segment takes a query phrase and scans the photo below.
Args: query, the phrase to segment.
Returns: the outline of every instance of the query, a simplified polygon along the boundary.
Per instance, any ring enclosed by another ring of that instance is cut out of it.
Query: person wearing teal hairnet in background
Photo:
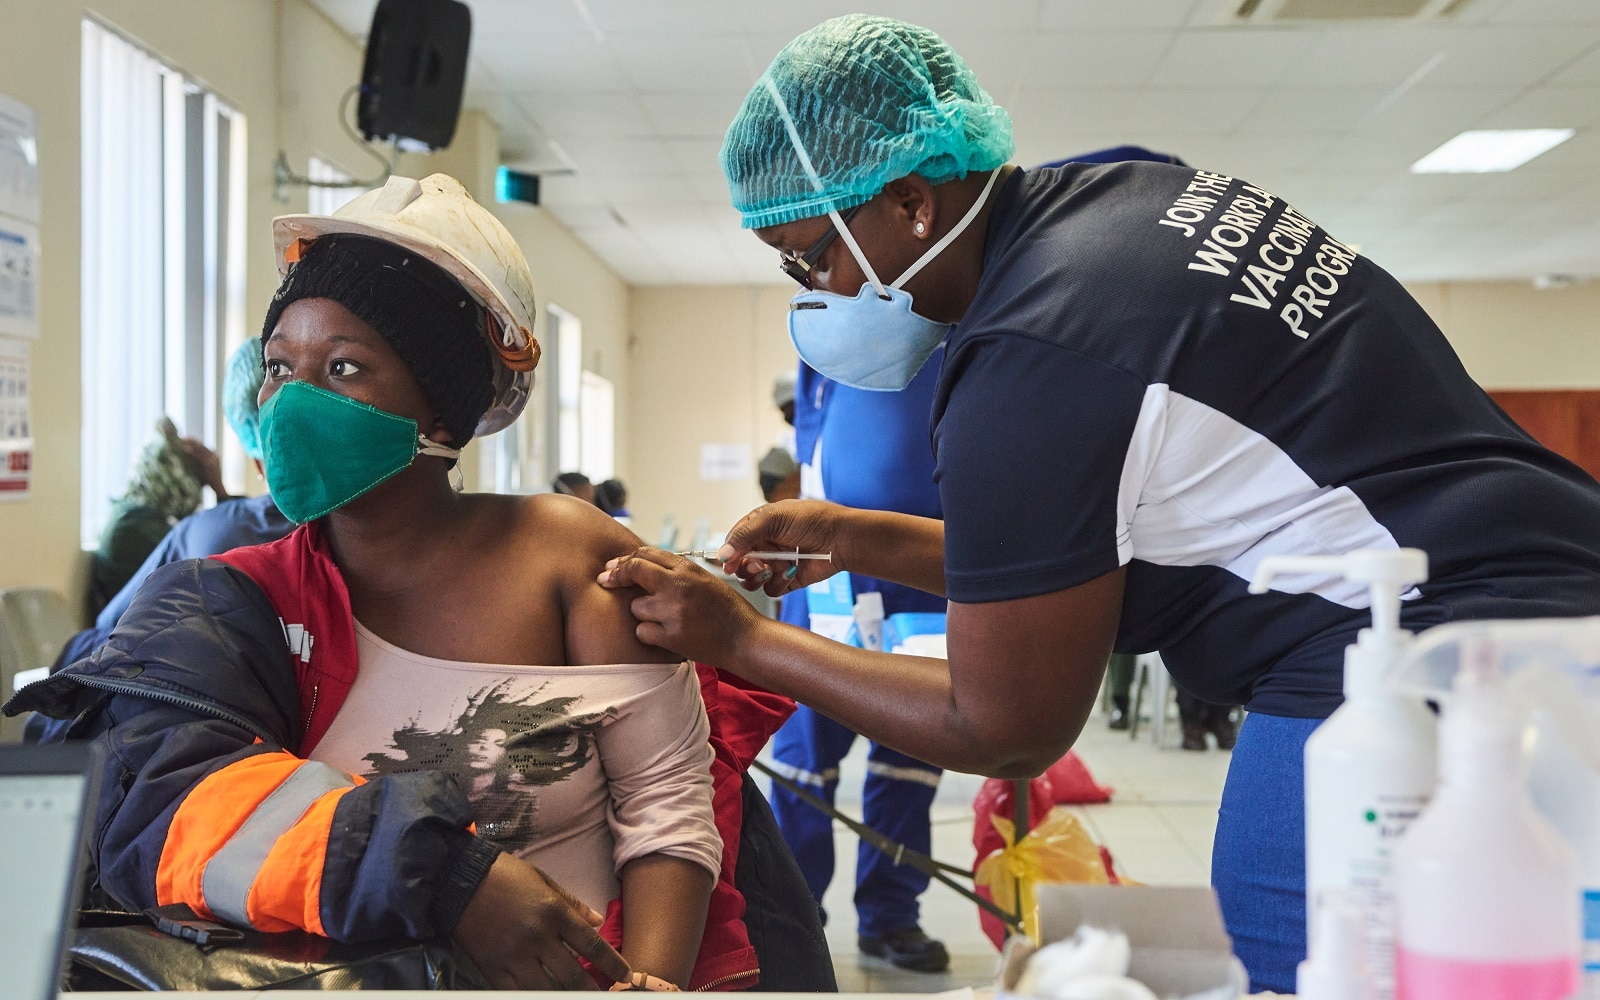
[[[140,584],[157,568],[180,559],[208,557],[240,546],[264,543],[283,537],[295,526],[280,513],[269,493],[256,496],[223,498],[214,506],[191,515],[175,524],[131,578],[98,615],[95,627],[109,631],[127,608]],[[253,336],[231,354],[224,380],[222,399],[224,415],[259,475],[262,460],[257,395],[264,379],[261,338]]]
[[[640,638],[791,696],[872,739],[945,768],[1015,779],[1040,773],[1074,743],[1092,709],[1109,653],[1159,650],[1179,685],[1210,701],[1248,706],[1219,811],[1212,875],[1232,938],[1256,988],[1292,993],[1305,942],[1302,747],[1341,699],[1342,650],[1370,618],[1366,593],[1329,573],[1280,578],[1270,594],[1249,597],[1245,586],[1263,557],[1411,546],[1428,551],[1433,578],[1408,595],[1401,620],[1411,630],[1459,620],[1600,613],[1600,484],[1529,438],[1472,381],[1437,327],[1394,278],[1264,188],[1216,171],[1147,161],[1025,170],[1011,166],[1011,122],[938,35],[902,21],[857,15],[830,20],[790,42],[750,92],[723,142],[722,161],[736,209],[802,287],[790,307],[790,336],[803,360],[832,379],[863,389],[903,388],[942,342],[947,344],[930,420],[944,521],[795,500],[759,508],[733,527],[719,556],[748,583],[777,596],[847,569],[948,597],[948,661],[860,651],[763,618],[691,561],[648,547],[611,561],[599,584],[644,588],[633,604]],[[799,549],[829,560],[757,560],[749,552]]]

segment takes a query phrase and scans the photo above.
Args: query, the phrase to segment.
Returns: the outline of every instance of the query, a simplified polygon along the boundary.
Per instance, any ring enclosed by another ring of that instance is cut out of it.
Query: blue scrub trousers
[[[927,854],[931,846],[929,811],[942,771],[879,744],[871,743],[863,792],[863,820],[866,825],[908,847]],[[838,784],[838,765],[858,737],[852,730],[802,705],[773,738],[772,751],[778,770],[832,805]],[[898,865],[864,841],[858,847],[855,900],[860,937],[878,938],[919,925],[918,898],[929,884],[929,877],[908,865]],[[834,872],[834,832],[831,818],[774,783],[771,803],[780,828],[819,907]]]
[[[1291,994],[1295,991],[1297,966],[1307,955],[1303,745],[1322,720],[1293,718],[1249,713],[1241,727],[1232,757],[1220,807],[1212,861],[1212,880],[1234,948],[1249,975],[1252,992],[1270,991]]]

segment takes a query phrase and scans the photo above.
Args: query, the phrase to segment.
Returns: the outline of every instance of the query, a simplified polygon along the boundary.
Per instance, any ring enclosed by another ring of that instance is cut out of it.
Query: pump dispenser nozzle
[[[1345,695],[1367,690],[1382,681],[1382,672],[1393,662],[1412,639],[1411,634],[1401,629],[1399,624],[1401,599],[1415,585],[1428,579],[1427,553],[1415,548],[1358,550],[1339,556],[1270,556],[1261,561],[1248,589],[1253,594],[1267,593],[1273,576],[1292,573],[1338,573],[1351,582],[1367,584],[1370,595],[1371,625],[1360,633],[1356,644],[1348,647],[1346,654]]]
[[[1367,961],[1366,922],[1360,899],[1351,891],[1336,889],[1322,890],[1314,902],[1317,919],[1313,921],[1308,958],[1298,966],[1297,997],[1301,1000],[1373,1000],[1374,994],[1371,971]]]

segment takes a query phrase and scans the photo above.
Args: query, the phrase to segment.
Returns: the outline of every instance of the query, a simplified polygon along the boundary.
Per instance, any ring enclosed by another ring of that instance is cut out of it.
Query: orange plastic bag
[[[1117,882],[1111,860],[1067,808],[1053,808],[1037,826],[1016,843],[1013,822],[997,815],[989,817],[1005,846],[984,857],[976,868],[974,881],[980,893],[986,893],[1000,908],[1022,914],[1024,932],[1036,945],[1041,944],[1034,886],[1043,883],[1113,884]],[[985,931],[998,948],[1004,941],[1004,929],[999,920],[982,913]],[[1021,891],[1020,911],[1017,895]]]

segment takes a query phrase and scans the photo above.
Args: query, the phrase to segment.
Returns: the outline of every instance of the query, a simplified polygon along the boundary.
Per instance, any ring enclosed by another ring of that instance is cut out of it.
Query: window
[[[579,416],[581,459],[579,469],[594,482],[599,483],[615,476],[614,449],[614,389],[611,381],[585,369],[581,374],[581,381]]]
[[[227,346],[243,342],[244,326],[245,120],[215,95],[99,23],[86,19],[82,25],[82,488],[80,531],[84,547],[94,547],[109,516],[111,500],[123,491],[131,462],[154,434],[157,418],[167,414],[184,434],[224,448],[225,465],[241,473],[243,453],[231,436],[221,434],[220,382]]]
[[[551,475],[569,471],[579,471],[582,460],[581,417],[582,385],[582,323],[577,317],[552,304],[547,310],[549,321],[546,328],[554,350],[553,365],[554,381],[552,425],[555,433],[552,450],[557,459]]]
[[[328,162],[316,157],[310,157],[308,163],[307,179],[319,183],[308,188],[308,212],[317,215],[332,215],[340,208],[367,190],[362,186],[350,183],[353,178]]]
[[[581,471],[596,483],[615,476],[615,390],[610,380],[584,368],[582,324],[578,317],[553,304],[546,309],[542,339],[543,355],[527,409],[516,423],[485,442],[480,475],[481,488],[498,492],[532,492],[549,488],[550,481],[560,472]]]

